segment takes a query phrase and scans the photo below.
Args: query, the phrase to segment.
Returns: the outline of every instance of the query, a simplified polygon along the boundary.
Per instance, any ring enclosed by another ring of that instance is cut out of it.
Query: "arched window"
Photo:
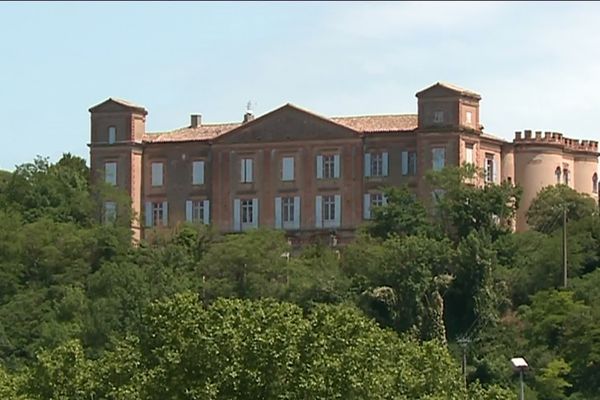
[[[593,193],[598,193],[598,177],[597,173],[594,173],[592,179],[592,185]]]
[[[561,170],[560,166],[557,166],[555,171],[556,179],[556,183],[559,184],[561,183]]]
[[[564,183],[565,185],[569,185],[569,171],[566,167],[563,171],[563,177]]]

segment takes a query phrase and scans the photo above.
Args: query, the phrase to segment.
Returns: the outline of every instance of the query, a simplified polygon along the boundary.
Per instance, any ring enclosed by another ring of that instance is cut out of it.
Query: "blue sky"
[[[147,131],[169,130],[188,124],[190,113],[201,113],[205,122],[241,121],[247,101],[252,100],[257,116],[289,102],[327,116],[416,112],[415,92],[438,81],[446,81],[477,91],[482,95],[481,118],[486,131],[511,140],[515,130],[554,130],[575,138],[600,140],[600,3],[554,2],[459,2],[453,3],[367,2],[217,2],[80,2],[1,2],[0,13],[0,169],[9,169],[43,155],[56,162],[65,151],[88,159],[89,121],[88,108],[110,97],[120,97],[145,106],[149,111]]]

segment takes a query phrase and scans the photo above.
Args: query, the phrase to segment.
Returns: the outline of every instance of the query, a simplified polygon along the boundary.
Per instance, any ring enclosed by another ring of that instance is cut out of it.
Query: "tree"
[[[596,205],[593,199],[586,195],[578,192],[566,185],[559,184],[554,186],[547,186],[540,191],[537,196],[532,202],[527,212],[527,223],[533,229],[545,233],[549,233],[561,227],[562,223],[563,210],[566,210],[568,221],[576,221],[589,218],[596,212]]]

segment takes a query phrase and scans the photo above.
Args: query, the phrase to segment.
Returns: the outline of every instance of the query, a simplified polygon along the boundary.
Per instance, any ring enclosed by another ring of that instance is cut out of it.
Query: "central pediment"
[[[287,141],[328,140],[355,138],[360,134],[354,130],[339,124],[327,118],[315,114],[290,104],[287,104],[275,110],[251,121],[247,122],[215,139],[214,143],[232,144],[237,143],[276,142]]]

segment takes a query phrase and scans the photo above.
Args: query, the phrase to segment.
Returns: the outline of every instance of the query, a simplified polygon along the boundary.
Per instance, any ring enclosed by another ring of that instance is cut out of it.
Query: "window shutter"
[[[401,155],[402,169],[402,175],[408,175],[409,166],[409,162],[408,151],[402,151]]]
[[[204,184],[204,161],[194,161],[193,164],[193,172],[192,183],[196,185],[200,185]]]
[[[145,209],[145,225],[148,227],[152,227],[153,220],[152,207],[152,203],[150,202],[146,202]]]
[[[253,182],[253,161],[252,159],[248,159],[247,161],[246,170],[246,182]]]
[[[258,227],[258,219],[259,215],[258,204],[258,200],[259,199],[256,198],[252,199],[252,203],[253,223],[253,227],[256,228]]]
[[[334,178],[339,178],[340,176],[340,156],[339,154],[335,154],[334,157]]]
[[[163,226],[168,226],[168,214],[169,216],[168,209],[168,203],[167,201],[163,201]]]
[[[192,214],[193,212],[193,204],[191,200],[187,200],[186,203],[186,221],[188,222],[192,222],[193,220]]]
[[[364,176],[366,177],[370,177],[371,175],[371,154],[369,153],[365,153],[364,156]]]
[[[367,220],[371,218],[371,212],[370,208],[371,204],[370,194],[369,193],[365,193],[367,194],[364,194],[364,203],[363,214],[363,218]]]
[[[300,197],[295,195],[294,200],[294,217],[293,228],[296,229],[300,229]]]
[[[282,180],[285,181],[289,181],[294,180],[294,158],[292,157],[285,157],[283,158],[282,173]]]
[[[322,196],[316,196],[315,203],[315,226],[318,228],[322,228],[323,223],[322,216]]]
[[[383,176],[388,176],[388,167],[389,161],[388,156],[388,152],[383,152],[382,155],[382,170]]]
[[[316,175],[317,179],[323,179],[323,157],[322,155],[318,155],[316,160],[317,162],[317,164],[316,169],[317,167]]]
[[[241,220],[240,211],[241,207],[239,199],[234,199],[233,226],[233,230],[236,231],[240,231],[241,229]]]
[[[282,201],[281,197],[275,197],[275,228],[277,229],[281,229],[282,227]]]
[[[496,158],[494,158],[493,163],[493,178],[492,178],[494,183],[497,183],[498,181],[498,164]]]
[[[341,211],[342,213],[341,206],[341,195],[335,195],[335,227],[340,227],[341,225]]]
[[[246,182],[246,161],[245,159],[241,159],[240,166],[240,182]]]
[[[162,186],[163,184],[163,164],[161,163],[152,163],[152,186]]]
[[[210,201],[208,200],[204,200],[203,203],[203,223],[208,225],[209,223],[210,225]]]
[[[417,174],[417,153],[415,152],[413,152],[412,163],[412,174],[415,175]]]

